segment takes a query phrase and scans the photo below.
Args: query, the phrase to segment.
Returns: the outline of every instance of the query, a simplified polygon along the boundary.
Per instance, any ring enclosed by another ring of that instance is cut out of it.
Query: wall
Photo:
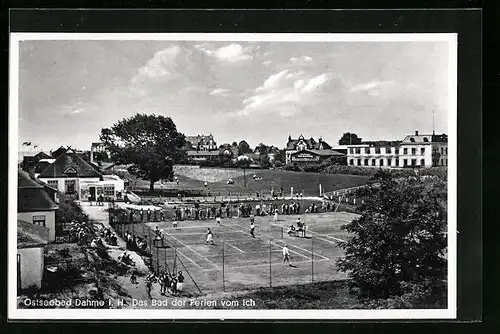
[[[18,212],[18,219],[25,221],[29,223],[33,223],[33,216],[40,216],[44,215],[45,217],[45,225],[49,230],[49,241],[54,241],[55,239],[55,211],[40,211],[36,212]]]
[[[20,265],[21,277],[21,288],[25,289],[32,285],[36,285],[40,289],[42,280],[44,268],[43,247],[37,247],[35,248],[22,248],[17,250],[17,252],[20,256],[20,260],[21,266]]]
[[[76,180],[75,187],[76,194],[80,194],[80,184],[86,183],[97,182],[101,179],[97,178],[76,178],[66,177],[64,178],[41,178],[39,179],[50,185],[48,181],[53,181],[57,180],[58,181],[57,188],[59,192],[65,193],[65,181],[68,180]]]
[[[410,145],[401,145],[399,148],[399,155],[395,154],[395,147],[380,147],[380,153],[376,153],[375,147],[370,147],[369,154],[364,150],[368,147],[360,147],[360,154],[352,154],[350,148],[348,151],[348,165],[351,165],[351,158],[353,162],[352,166],[369,167],[404,167],[404,159],[407,159],[408,166],[410,166],[412,158],[417,160],[417,166],[421,166],[421,159],[424,159],[424,167],[432,167],[432,144],[425,144],[419,145],[412,144]],[[416,155],[412,155],[412,148],[416,148]],[[425,148],[425,152],[421,156],[421,148]],[[368,159],[368,166],[364,164],[365,159]],[[404,154],[404,148],[407,148],[407,154]],[[396,157],[399,161],[399,165],[396,165]],[[375,159],[375,165],[372,165],[372,159]],[[358,159],[361,159],[361,164],[358,164]],[[388,159],[390,159],[390,165]]]

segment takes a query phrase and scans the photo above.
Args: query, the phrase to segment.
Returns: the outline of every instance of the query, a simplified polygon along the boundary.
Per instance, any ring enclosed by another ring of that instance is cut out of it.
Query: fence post
[[[225,250],[224,252],[225,246],[225,241],[223,241],[222,246],[222,274],[223,288],[223,292],[225,292]]]
[[[312,236],[311,251],[311,282],[314,282],[314,236]]]
[[[156,264],[157,270],[157,274],[158,276],[160,272],[159,271],[159,247],[160,246],[156,245]]]
[[[269,283],[271,288],[272,286],[272,262],[271,258],[272,246],[271,239],[269,239]]]
[[[282,240],[284,236],[283,233],[283,227],[281,227],[281,236]]]

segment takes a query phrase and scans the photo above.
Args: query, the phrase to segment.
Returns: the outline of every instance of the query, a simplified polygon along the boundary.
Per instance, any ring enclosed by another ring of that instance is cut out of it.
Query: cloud
[[[270,65],[272,62],[271,60],[265,60],[267,61],[263,61],[262,64],[266,66]]]
[[[252,95],[243,100],[243,108],[236,113],[238,115],[243,115],[247,116],[256,113],[276,113],[284,117],[288,117],[300,112],[301,108],[313,104],[318,101],[319,95],[310,93],[319,92],[322,86],[329,81],[331,77],[331,73],[325,73],[317,75],[309,74],[304,71],[296,71],[284,70],[271,75],[258,87],[254,90]]]
[[[181,50],[180,46],[175,45],[157,52],[152,59],[148,60],[146,65],[138,69],[139,75],[143,75],[149,78],[153,79],[166,76],[170,74],[174,71],[175,67],[175,63],[176,57],[180,54]]]
[[[225,94],[229,92],[229,90],[228,89],[223,89],[219,88],[215,89],[208,94],[210,95],[227,95]]]
[[[304,56],[300,57],[293,57],[289,58],[289,61],[293,64],[303,64],[310,63],[314,60],[311,57],[307,56]]]
[[[352,87],[351,90],[352,92],[361,91],[370,91],[376,88],[378,88],[382,86],[389,85],[394,83],[394,81],[373,81],[366,83],[357,85]]]
[[[210,50],[205,44],[197,47],[208,55],[214,57],[221,62],[230,63],[234,63],[252,59],[252,56],[248,52],[250,48],[244,48],[239,44],[233,43],[223,47],[221,47],[215,50]]]

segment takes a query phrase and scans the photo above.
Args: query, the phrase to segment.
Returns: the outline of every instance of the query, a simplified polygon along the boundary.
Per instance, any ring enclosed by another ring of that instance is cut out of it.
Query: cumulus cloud
[[[389,85],[394,83],[394,81],[371,81],[371,82],[360,84],[357,85],[352,87],[351,90],[352,92],[361,91],[370,91],[374,89],[378,88],[382,86]]]
[[[218,88],[216,89],[215,89],[208,94],[211,95],[224,95],[230,91],[228,89],[224,89]]]
[[[152,79],[166,76],[172,73],[175,65],[175,60],[181,51],[181,47],[175,45],[165,49],[157,52],[152,59],[148,60],[146,65],[138,69],[139,75],[144,75]]]
[[[219,61],[225,63],[235,63],[252,59],[252,55],[250,53],[252,47],[244,48],[241,44],[233,43],[216,49],[211,49],[208,44],[198,44],[194,47],[202,51],[206,54],[215,58]]]
[[[316,75],[309,74],[304,71],[296,71],[284,70],[271,75],[264,81],[262,85],[256,88],[251,96],[243,100],[243,109],[238,112],[239,115],[248,115],[258,112],[275,112],[284,117],[291,116],[299,112],[301,107],[312,104],[317,97],[313,92],[319,92],[320,88],[331,78],[331,74],[327,73]]]

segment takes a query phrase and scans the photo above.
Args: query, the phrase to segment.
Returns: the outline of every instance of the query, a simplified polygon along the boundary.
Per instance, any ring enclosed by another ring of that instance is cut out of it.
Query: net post
[[[159,247],[160,246],[156,245],[156,263],[157,271],[157,275],[159,275]]]
[[[283,240],[283,227],[281,227],[281,237]]]

